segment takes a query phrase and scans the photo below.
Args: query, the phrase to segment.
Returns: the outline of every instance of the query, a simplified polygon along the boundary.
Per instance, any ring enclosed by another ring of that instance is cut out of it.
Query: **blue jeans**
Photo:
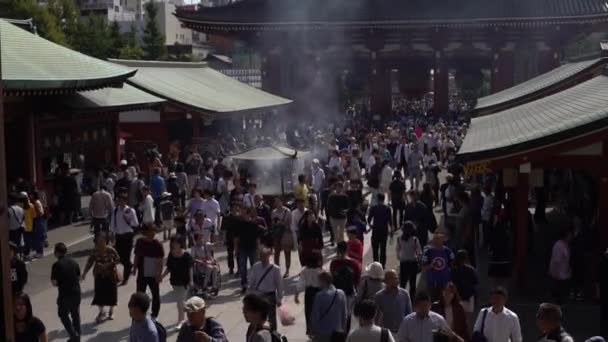
[[[257,249],[253,248],[254,249],[238,249],[238,264],[239,270],[241,277],[241,287],[246,288],[248,284],[248,271],[247,262],[249,259],[249,265],[251,268],[257,260]]]
[[[32,244],[31,246],[35,253],[42,254],[44,245],[47,227],[47,223],[45,218],[41,217],[35,217],[34,220],[34,224]]]

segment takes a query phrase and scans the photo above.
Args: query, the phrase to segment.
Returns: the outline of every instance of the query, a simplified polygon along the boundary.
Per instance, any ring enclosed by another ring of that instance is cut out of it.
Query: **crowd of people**
[[[82,296],[80,284],[92,269],[94,281],[93,305],[99,308],[96,323],[113,320],[119,286],[127,286],[132,275],[136,278],[136,291],[127,304],[133,322],[129,334],[129,342],[164,342],[167,331],[156,319],[161,311],[160,284],[169,276],[172,300],[177,307],[177,342],[228,341],[220,321],[206,316],[207,305],[221,289],[221,273],[240,278],[244,319],[250,324],[246,338],[248,342],[278,342],[277,310],[283,302],[285,279],[292,276],[292,263],[299,262],[302,268],[298,276],[296,304],[303,292],[307,334],[313,342],[367,341],[396,342],[441,341],[523,341],[518,316],[506,307],[508,295],[503,285],[494,287],[490,294],[490,304],[475,317],[480,279],[476,269],[477,247],[486,245],[491,252],[489,275],[498,280],[508,278],[511,272],[507,216],[491,177],[484,181],[483,189],[464,187],[462,168],[452,160],[468,128],[462,123],[416,120],[393,124],[379,131],[354,121],[325,133],[313,149],[314,158],[301,170],[293,189],[293,198],[258,193],[255,175],[220,157],[203,159],[196,146],[165,160],[156,152],[149,152],[145,168],[133,158],[123,159],[115,170],[103,173],[99,187],[91,196],[89,208],[95,245],[82,272],[62,242],[54,246],[56,261],[49,276],[58,290],[58,314],[72,342],[81,340],[80,304]],[[9,211],[11,240],[16,341],[47,341],[44,324],[35,317],[29,297],[23,292],[27,279],[26,265],[32,249],[38,258],[44,241],[44,209],[35,193],[18,192]],[[572,341],[562,326],[561,302],[540,305],[536,319],[545,341]],[[563,244],[555,247],[551,271],[556,277],[556,292],[561,300],[565,283],[568,235],[564,235]],[[372,263],[364,265],[365,234],[371,234]],[[228,270],[222,270],[213,253],[225,246]],[[396,269],[391,269],[387,249],[390,240],[395,240]],[[327,251],[335,247],[336,256],[327,261]],[[603,295],[608,282],[604,278],[598,289]],[[351,316],[358,318],[358,328],[351,328]],[[449,172],[444,183],[440,174],[445,170]],[[164,241],[169,241],[169,250],[165,252]],[[279,267],[284,259],[284,274]],[[607,311],[603,305],[603,323]]]

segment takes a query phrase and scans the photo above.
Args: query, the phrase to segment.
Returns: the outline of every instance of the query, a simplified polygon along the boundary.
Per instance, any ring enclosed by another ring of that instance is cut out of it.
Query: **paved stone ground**
[[[535,341],[538,335],[534,317],[538,304],[548,298],[548,291],[545,266],[548,242],[547,236],[554,226],[550,224],[538,232],[535,247],[530,257],[528,280],[528,285],[524,295],[513,290],[508,306],[520,316],[525,341]],[[83,341],[127,341],[130,321],[126,304],[130,295],[135,291],[135,282],[133,278],[127,286],[119,288],[119,304],[116,310],[116,319],[98,325],[93,323],[98,309],[90,306],[93,294],[93,278],[91,273],[82,285],[83,293],[83,301],[81,307]],[[50,285],[50,268],[54,260],[51,249],[47,249],[45,253],[46,257],[32,262],[28,266],[30,278],[25,290],[32,296],[35,315],[41,318],[46,325],[50,341],[66,341],[67,337],[56,313],[56,298],[57,290]],[[239,283],[239,279],[229,278],[225,275],[221,292],[218,297],[210,301],[209,314],[219,319],[224,326],[231,342],[243,340],[247,326],[242,316]],[[583,341],[587,338],[599,333],[599,307],[591,302],[580,303],[571,302],[563,306],[567,329],[574,335],[576,341]],[[83,268],[88,254],[93,245],[87,222],[63,227],[48,232],[50,247],[61,240],[70,246],[70,254]],[[297,255],[293,254],[292,277],[286,280],[286,294],[284,303],[296,317],[296,325],[288,327],[280,327],[280,332],[288,336],[290,341],[306,342],[303,304],[297,305],[292,301],[299,270]],[[159,319],[169,331],[169,341],[174,341],[177,335],[173,330],[177,317],[177,310],[174,303],[170,303],[167,294],[170,290],[168,279],[161,286],[161,295],[162,305]],[[486,264],[487,256],[482,253],[479,268],[482,279],[478,304],[487,304],[487,293],[491,285],[485,276],[487,268]],[[395,246],[393,241],[388,247],[388,267],[396,268]],[[225,250],[216,253],[223,271],[227,271]],[[365,263],[371,262],[368,239],[365,245]],[[326,246],[324,254],[328,261],[334,254],[334,249]]]

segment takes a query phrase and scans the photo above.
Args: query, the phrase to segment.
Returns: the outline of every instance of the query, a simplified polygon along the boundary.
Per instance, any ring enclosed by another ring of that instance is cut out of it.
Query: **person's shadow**
[[[89,322],[91,323],[86,323],[81,325],[81,336],[83,337],[95,334],[98,332],[98,327],[99,325],[94,322]],[[54,330],[49,332],[47,337],[49,341],[53,341],[59,339],[68,339],[68,335],[64,329]],[[88,341],[90,339],[85,339]]]
[[[90,338],[86,338],[86,334],[82,334],[87,342],[98,342],[119,341],[126,340],[128,337],[130,328],[128,327],[122,330],[111,332],[102,332]]]

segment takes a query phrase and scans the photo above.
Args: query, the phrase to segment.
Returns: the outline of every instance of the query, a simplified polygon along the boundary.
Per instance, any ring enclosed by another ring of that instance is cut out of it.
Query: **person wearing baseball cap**
[[[187,300],[184,304],[188,319],[186,323],[182,325],[177,338],[176,342],[226,342],[228,341],[223,328],[219,322],[213,318],[206,316],[206,305],[205,300],[197,296],[193,296]]]

